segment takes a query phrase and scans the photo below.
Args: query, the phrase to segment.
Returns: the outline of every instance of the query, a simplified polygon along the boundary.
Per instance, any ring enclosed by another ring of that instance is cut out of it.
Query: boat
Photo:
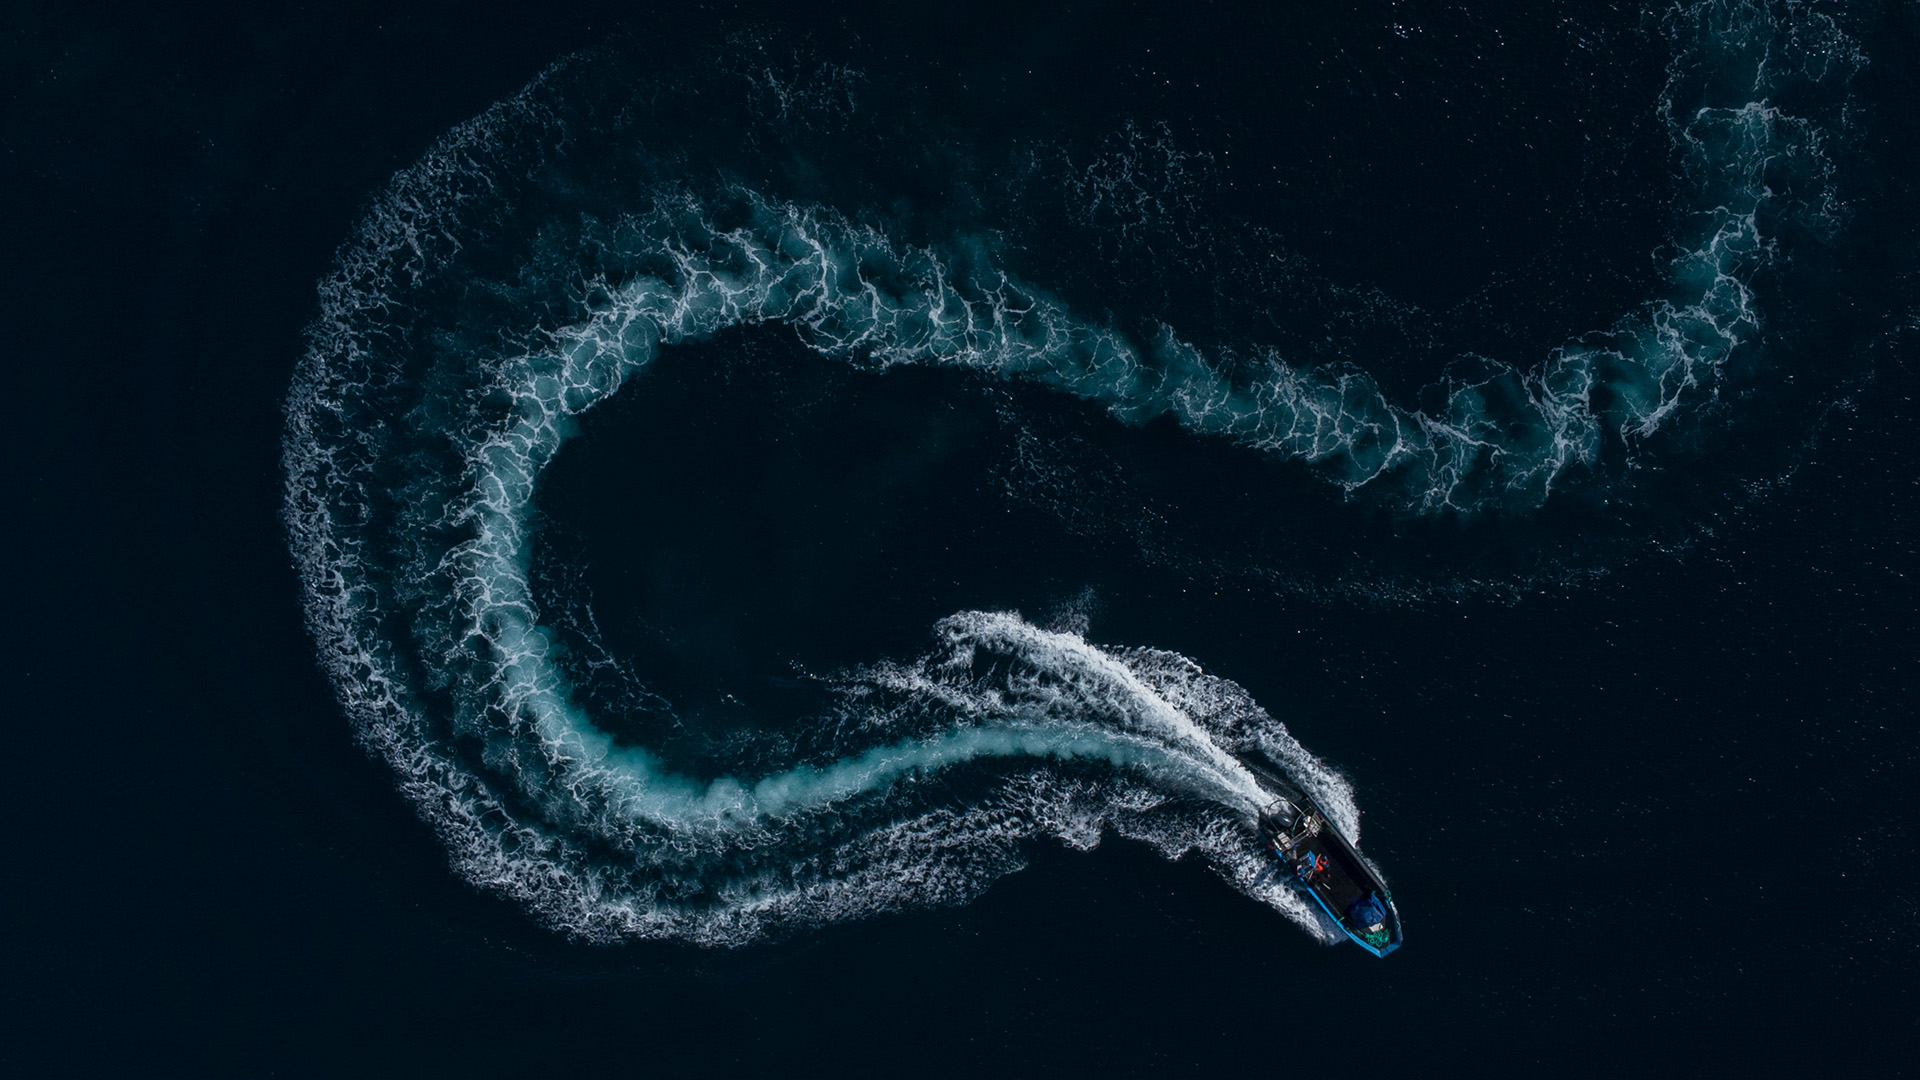
[[[1254,762],[1243,762],[1273,800],[1258,816],[1258,826],[1263,842],[1289,884],[1309,896],[1348,937],[1373,955],[1383,957],[1399,948],[1402,942],[1401,923],[1389,888],[1311,797],[1271,769]]]

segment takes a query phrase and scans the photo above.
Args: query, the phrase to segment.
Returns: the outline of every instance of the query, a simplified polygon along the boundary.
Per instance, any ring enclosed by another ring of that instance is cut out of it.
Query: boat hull
[[[1249,767],[1276,801],[1260,818],[1260,830],[1267,847],[1291,885],[1311,897],[1334,924],[1361,948],[1382,958],[1402,945],[1401,922],[1389,888],[1312,798],[1268,769],[1249,763]]]

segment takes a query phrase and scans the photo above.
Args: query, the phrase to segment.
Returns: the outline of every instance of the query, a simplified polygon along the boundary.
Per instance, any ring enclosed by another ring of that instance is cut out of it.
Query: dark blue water
[[[1904,1067],[1916,909],[1913,830],[1915,252],[1912,9],[1729,5],[1524,12],[1385,3],[1329,14],[1079,5],[1037,12],[683,10],[24,13],[6,41],[10,280],[20,499],[16,905],[6,1060],[25,1074],[171,1066],[220,1072],[1119,1071],[1778,1067],[1794,1061]],[[1407,947],[1369,958],[1268,873],[1249,818],[1260,797],[1235,755],[1263,757],[1319,797],[1393,887]]]

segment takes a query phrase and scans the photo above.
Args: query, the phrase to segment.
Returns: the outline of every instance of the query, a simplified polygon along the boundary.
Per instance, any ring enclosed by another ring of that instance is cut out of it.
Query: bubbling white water
[[[663,935],[732,943],[792,918],[969,895],[1011,864],[1013,843],[1043,833],[1089,845],[1106,826],[1169,851],[1195,850],[1295,918],[1319,926],[1296,897],[1263,884],[1245,824],[1267,798],[1232,752],[1256,749],[1290,765],[1352,832],[1359,826],[1350,791],[1239,690],[1168,654],[1104,652],[1075,634],[1040,629],[1009,613],[960,612],[938,626],[939,649],[913,664],[883,664],[839,679],[843,699],[865,714],[876,744],[839,760],[745,780],[725,776],[703,783],[672,773],[644,749],[619,746],[573,703],[529,584],[529,512],[537,478],[573,427],[569,421],[618,389],[660,349],[745,322],[792,321],[841,350],[856,341],[887,357],[978,361],[979,349],[1039,349],[1008,329],[982,331],[968,301],[930,289],[915,310],[865,287],[847,252],[895,257],[879,236],[793,209],[756,203],[756,228],[721,233],[685,200],[622,228],[624,251],[657,252],[672,276],[584,283],[599,311],[552,334],[550,348],[481,360],[475,397],[500,404],[494,422],[445,429],[459,447],[460,476],[431,498],[402,500],[400,533],[464,537],[443,549],[421,551],[399,576],[436,594],[416,623],[431,686],[452,686],[458,699],[451,740],[433,733],[379,655],[336,633],[336,674],[412,791],[429,799],[469,875],[522,897],[557,925],[588,936]],[[892,795],[919,777],[993,758],[1020,762],[985,807],[932,809],[900,822]],[[515,814],[447,743],[479,739],[485,765],[538,810]],[[888,717],[937,713],[949,721],[945,730],[890,740]],[[379,620],[344,590],[328,596],[330,609],[377,638]],[[1070,782],[1049,772],[1049,761],[1103,763],[1111,776]],[[368,542],[330,517],[326,537],[336,551]],[[875,822],[822,838],[815,822],[829,813],[842,820]],[[632,861],[615,870],[580,838]],[[999,659],[990,678],[972,674],[981,653]],[[699,894],[695,902],[670,902],[672,892]]]
[[[1728,360],[1758,332],[1752,275],[1779,254],[1760,224],[1771,213],[1816,224],[1835,215],[1819,129],[1766,100],[1774,79],[1819,76],[1807,54],[1844,52],[1837,29],[1795,8],[1792,27],[1760,8],[1708,5],[1687,15],[1745,98],[1669,114],[1699,197],[1664,297],[1526,370],[1494,364],[1447,384],[1437,412],[1404,409],[1359,370],[1299,370],[1269,352],[1229,369],[1167,331],[1143,348],[995,267],[986,252],[957,241],[944,252],[900,245],[872,226],[736,186],[660,183],[620,214],[573,223],[531,301],[503,283],[490,293],[525,325],[487,337],[483,314],[435,325],[421,314],[503,207],[508,174],[565,143],[566,125],[535,87],[464,126],[391,184],[321,289],[323,310],[288,399],[288,520],[315,636],[346,709],[475,882],[519,899],[552,926],[589,939],[661,937],[733,945],[793,926],[970,897],[1019,863],[1022,843],[1044,835],[1089,848],[1107,831],[1199,857],[1237,887],[1331,941],[1334,929],[1270,877],[1247,825],[1265,797],[1237,756],[1255,752],[1281,765],[1357,841],[1360,821],[1350,788],[1239,688],[1171,652],[1107,649],[1005,612],[960,612],[942,621],[925,656],[848,671],[831,683],[856,739],[837,757],[750,776],[686,777],[644,748],[621,745],[577,705],[529,579],[535,485],[578,421],[670,348],[743,326],[785,324],[818,352],[864,366],[945,365],[1038,384],[1105,405],[1124,422],[1162,416],[1263,453],[1312,462],[1349,491],[1377,488],[1411,513],[1537,505],[1570,468],[1593,464],[1606,437],[1633,446],[1713,394]],[[961,771],[975,791],[957,798],[940,780]]]

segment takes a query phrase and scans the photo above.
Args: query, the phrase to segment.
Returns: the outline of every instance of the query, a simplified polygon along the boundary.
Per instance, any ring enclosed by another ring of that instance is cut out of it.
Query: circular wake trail
[[[1728,360],[1758,332],[1752,276],[1780,254],[1763,223],[1787,219],[1813,230],[1836,217],[1820,129],[1770,103],[1776,88],[1843,77],[1856,61],[1839,31],[1816,16],[1709,4],[1670,17],[1696,43],[1677,58],[1664,109],[1697,195],[1661,298],[1527,370],[1489,363],[1443,384],[1434,412],[1393,404],[1363,371],[1294,369],[1273,354],[1212,360],[1168,330],[1140,345],[997,268],[985,249],[957,241],[939,250],[905,246],[828,208],[791,203],[739,186],[658,178],[604,209],[524,221],[523,201],[569,205],[561,169],[571,121],[542,81],[461,128],[394,182],[340,256],[287,404],[288,519],[315,636],[347,710],[475,882],[519,898],[552,925],[585,938],[660,937],[737,944],[782,929],[917,904],[965,900],[1020,863],[1023,843],[1042,835],[1089,847],[1107,830],[1199,856],[1237,886],[1331,940],[1332,929],[1266,876],[1246,825],[1265,796],[1236,756],[1256,752],[1281,765],[1357,839],[1352,791],[1238,687],[1169,652],[1107,649],[1006,613],[960,612],[941,622],[926,656],[847,672],[831,681],[842,738],[832,752],[743,776],[685,776],[648,749],[620,744],[578,706],[529,577],[535,485],[579,420],[673,347],[748,325],[787,325],[819,353],[863,366],[946,365],[1039,384],[1104,405],[1128,423],[1168,414],[1193,431],[1317,465],[1336,482],[1420,513],[1537,505],[1568,469],[1595,463],[1604,439],[1641,440],[1712,395]],[[1701,104],[1680,109],[1673,96],[1696,83]]]

